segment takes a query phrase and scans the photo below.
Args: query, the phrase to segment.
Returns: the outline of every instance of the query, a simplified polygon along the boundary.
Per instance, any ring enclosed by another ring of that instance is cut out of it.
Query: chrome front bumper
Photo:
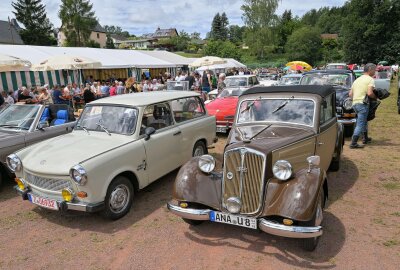
[[[60,211],[72,210],[91,213],[92,212],[97,212],[103,209],[104,209],[104,202],[94,204],[79,202],[76,203],[63,201],[59,200],[56,200],[59,210]],[[15,191],[16,190],[17,194],[21,196],[24,200],[28,200],[28,194],[32,194],[40,197],[29,189],[21,190],[18,186],[14,186]]]
[[[323,231],[321,226],[312,227],[296,226],[288,226],[276,223],[268,220],[264,218],[258,218],[258,228],[262,231],[274,235],[291,238],[312,238],[317,237],[322,235]],[[174,214],[183,218],[194,220],[210,220],[210,212],[213,210],[205,209],[201,209],[183,208],[173,204],[169,202],[166,207]]]

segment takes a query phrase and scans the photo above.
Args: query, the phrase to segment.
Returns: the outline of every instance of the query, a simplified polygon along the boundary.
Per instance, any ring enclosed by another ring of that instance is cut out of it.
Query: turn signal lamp
[[[289,226],[293,225],[293,220],[289,219],[283,219],[283,224]]]
[[[62,196],[65,201],[68,202],[72,201],[73,197],[73,192],[69,189],[63,189],[62,192]]]
[[[16,182],[20,190],[25,190],[26,187],[24,182],[20,179],[19,178],[15,178],[15,182]]]
[[[188,203],[184,202],[180,202],[179,205],[179,206],[183,208],[187,208],[188,207]]]
[[[83,191],[79,191],[81,192],[77,192],[77,197],[82,198],[86,198],[87,197],[87,193]]]

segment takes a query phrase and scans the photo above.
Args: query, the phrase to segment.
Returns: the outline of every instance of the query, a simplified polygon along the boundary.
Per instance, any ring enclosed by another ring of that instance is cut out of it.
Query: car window
[[[261,99],[256,100],[246,100],[241,103],[239,113],[238,111],[237,123],[243,123],[256,122],[258,121],[276,123],[282,122],[312,126],[314,122],[314,103],[312,100],[298,99]]]
[[[140,134],[144,134],[144,130],[148,127],[152,127],[157,130],[160,129],[170,126],[173,124],[171,112],[169,105],[165,102],[166,103],[160,103],[147,106],[144,111],[142,119],[141,130]]]
[[[258,77],[253,77],[254,85],[258,85],[259,83],[258,79],[256,78]]]
[[[175,100],[173,100],[171,104],[172,106],[173,114],[176,122],[179,123],[190,120],[195,118],[200,117],[205,115],[205,110],[200,98],[196,97],[191,97],[187,98],[183,98]]]
[[[36,117],[40,107],[33,105],[10,105],[1,111],[0,118],[0,127],[3,128],[15,129],[24,130],[28,130]]]
[[[335,112],[334,107],[335,101],[333,100],[334,96],[333,93],[325,98],[325,104],[321,104],[320,123],[321,124],[322,124],[329,120],[333,117],[335,116]]]

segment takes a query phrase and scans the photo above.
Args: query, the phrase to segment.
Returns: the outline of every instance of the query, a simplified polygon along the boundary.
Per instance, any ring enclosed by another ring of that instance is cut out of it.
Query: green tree
[[[222,28],[222,24],[221,17],[219,13],[217,13],[214,17],[212,22],[211,29],[209,36],[212,39],[221,39]]]
[[[85,46],[90,43],[89,38],[93,28],[96,26],[97,22],[94,11],[92,11],[92,5],[89,0],[61,0],[61,4],[59,12],[59,16],[62,22],[62,29],[66,37],[66,45],[69,46],[80,47]]]
[[[238,45],[243,42],[244,30],[245,32],[245,27],[241,27],[237,25],[230,25],[228,28],[228,40]]]
[[[99,43],[93,40],[90,40],[85,43],[85,47],[95,48],[99,48],[101,47]]]
[[[338,39],[325,39],[323,40],[322,41],[322,55],[324,63],[325,64],[331,62],[339,62],[343,61],[343,54],[341,49],[341,45]]]
[[[243,13],[242,17],[247,28],[245,35],[245,40],[252,52],[254,52],[258,59],[264,59],[268,53],[273,51],[275,37],[273,29],[276,25],[278,17],[274,14],[278,6],[279,0],[244,0],[244,3],[241,7]]]
[[[47,17],[45,9],[45,5],[42,4],[41,0],[17,0],[16,2],[12,2],[12,6],[15,10],[13,12],[17,20],[23,24],[25,28],[20,31],[21,38],[25,44],[30,45],[56,45],[56,41],[54,37],[51,36],[53,26]]]
[[[119,35],[120,36],[127,38],[131,37],[130,33],[127,31],[122,31],[122,28],[120,26],[108,25],[104,25],[104,30],[105,28],[106,33]]]
[[[291,10],[285,10],[281,17],[280,16],[278,24],[276,28],[277,34],[277,52],[284,53],[284,48],[287,42],[288,37],[289,37],[297,26],[297,23],[293,18]]]
[[[286,50],[288,57],[290,61],[298,60],[307,62],[312,65],[314,65],[321,60],[321,39],[320,32],[315,28],[305,26],[301,28],[294,31],[290,37],[289,35],[288,41],[286,45]]]
[[[207,55],[216,56],[226,58],[232,58],[239,59],[241,58],[241,54],[236,45],[229,41],[215,40],[210,40],[204,48],[203,54],[206,56]]]
[[[221,15],[220,20],[221,23],[220,28],[220,37],[218,37],[222,40],[227,40],[228,38],[228,29],[229,21],[225,12],[224,11]]]
[[[115,49],[115,46],[110,34],[108,32],[107,34],[107,38],[105,48],[111,49]]]

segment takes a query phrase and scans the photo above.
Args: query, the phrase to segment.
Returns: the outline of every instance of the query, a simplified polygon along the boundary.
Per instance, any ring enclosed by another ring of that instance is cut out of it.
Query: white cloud
[[[141,0],[92,0],[94,12],[102,25],[115,25],[119,26],[133,34],[140,35],[140,34],[153,32],[157,27],[166,28],[175,27],[178,31],[183,30],[187,32],[200,32],[204,37],[211,27],[211,22],[214,16],[218,12],[225,12],[231,24],[237,24],[242,25],[242,12],[240,8],[244,1],[237,0],[200,0],[196,1],[182,0],[149,0],[145,1]],[[286,9],[291,9],[294,15],[302,15],[309,10],[313,8],[317,9],[324,6],[341,6],[346,0],[325,0],[321,1],[305,0],[301,1],[295,0],[282,0],[276,13],[280,14]],[[57,17],[61,0],[42,0],[46,7],[47,15],[56,28],[61,25],[61,20]],[[6,20],[8,16],[13,17],[11,4],[12,0],[0,0],[1,20]]]

